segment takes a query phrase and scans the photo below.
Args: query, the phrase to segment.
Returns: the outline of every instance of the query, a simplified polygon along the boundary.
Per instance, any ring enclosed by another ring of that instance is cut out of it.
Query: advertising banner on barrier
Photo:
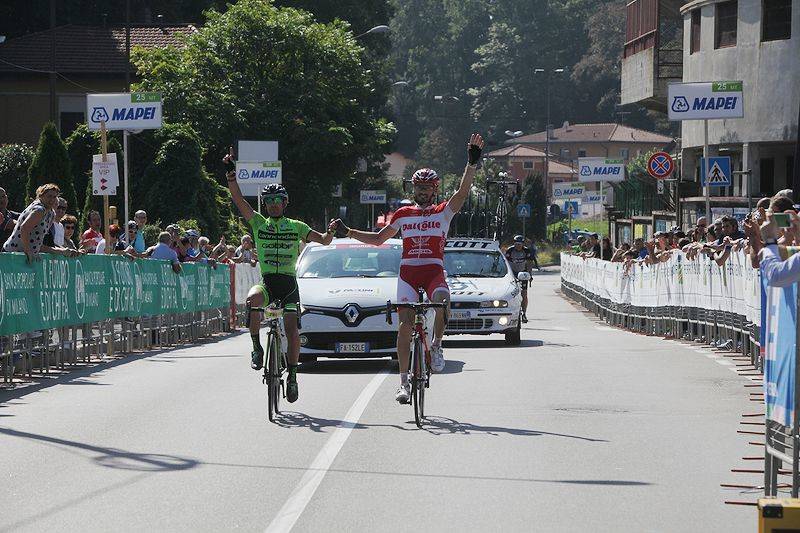
[[[88,255],[72,259],[44,254],[41,261],[28,265],[24,254],[0,253],[0,336],[97,321],[108,318],[192,312],[230,306],[230,275],[227,265],[219,265],[215,268],[201,264],[184,263],[182,274],[175,274],[169,262],[149,259],[132,261],[116,256]]]
[[[764,333],[764,387],[767,418],[788,428],[793,425],[794,407],[795,373],[797,317],[797,283],[785,288],[767,287],[765,282],[766,308],[768,310],[765,327],[761,328]]]

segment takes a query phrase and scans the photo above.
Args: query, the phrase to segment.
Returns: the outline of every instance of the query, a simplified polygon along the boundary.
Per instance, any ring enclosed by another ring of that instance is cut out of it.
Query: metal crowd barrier
[[[232,332],[228,306],[197,312],[128,318],[119,318],[5,336],[0,338],[0,363],[5,384],[12,383],[15,375],[31,378],[36,374],[47,375],[54,369],[62,371],[79,364],[86,364],[121,355],[194,343],[217,334]]]

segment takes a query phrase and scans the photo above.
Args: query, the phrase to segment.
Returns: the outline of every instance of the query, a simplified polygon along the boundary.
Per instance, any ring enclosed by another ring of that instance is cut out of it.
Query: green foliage
[[[66,199],[70,206],[76,206],[76,198],[68,154],[56,127],[52,122],[47,122],[43,128],[33,160],[28,170],[27,194],[29,202],[34,198],[36,189],[41,185],[48,183],[56,183],[61,190],[61,196]]]
[[[0,185],[6,190],[9,201],[8,208],[15,211],[22,211],[26,205],[26,195],[27,173],[34,156],[34,151],[30,146],[23,144],[0,145]]]
[[[378,116],[374,98],[375,85],[362,60],[362,49],[348,30],[348,25],[340,21],[324,24],[314,22],[310,14],[287,8],[276,8],[266,2],[255,0],[240,0],[224,13],[209,10],[207,24],[187,39],[184,49],[136,49],[134,60],[141,77],[140,90],[159,90],[164,95],[166,120],[188,124],[197,131],[207,150],[206,162],[216,175],[222,176],[219,161],[234,139],[269,139],[279,141],[284,183],[290,191],[304,191],[292,196],[292,207],[296,216],[320,213],[330,202],[330,192],[337,183],[346,181],[355,171],[358,159],[363,157],[370,163],[380,162],[394,132],[393,126]],[[145,182],[156,177],[145,172]]]
[[[165,230],[160,220],[156,220],[153,222],[145,225],[143,229],[143,235],[145,242],[145,246],[151,246],[158,243],[158,237],[161,232]]]

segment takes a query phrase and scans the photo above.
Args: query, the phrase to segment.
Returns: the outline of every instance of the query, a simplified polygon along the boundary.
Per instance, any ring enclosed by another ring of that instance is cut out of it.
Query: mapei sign
[[[668,90],[668,97],[669,119],[675,121],[702,119],[740,118],[744,117],[743,81],[719,81],[717,82],[687,83],[680,83],[670,84]]]
[[[162,127],[162,105],[160,93],[110,93],[106,94],[87,94],[87,121],[90,130],[99,130],[103,121],[107,130],[128,130],[157,129]]]
[[[565,182],[561,183],[553,183],[553,192],[552,196],[556,199],[581,197],[585,191],[585,186],[581,183],[576,183]]]
[[[257,182],[265,184],[270,183],[282,183],[282,165],[281,161],[273,161],[271,162],[236,162],[236,173],[237,181],[242,182]]]
[[[624,181],[625,177],[625,164],[623,159],[608,159],[600,157],[590,157],[588,158],[578,158],[578,172],[580,182],[585,182],[606,181],[615,182]]]

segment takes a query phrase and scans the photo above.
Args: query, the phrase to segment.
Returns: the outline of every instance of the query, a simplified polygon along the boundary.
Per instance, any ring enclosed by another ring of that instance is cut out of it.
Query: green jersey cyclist
[[[315,242],[327,245],[333,240],[333,233],[330,229],[323,234],[313,230],[304,222],[286,217],[284,213],[289,201],[288,193],[282,184],[270,184],[264,187],[260,195],[260,200],[265,207],[268,218],[256,212],[244,198],[236,181],[236,172],[230,169],[226,175],[233,202],[252,229],[263,282],[251,288],[247,298],[247,307],[261,307],[279,299],[284,305],[284,322],[288,344],[288,375],[286,397],[289,402],[295,402],[298,398],[297,369],[300,347],[297,317],[300,298],[296,275],[296,264],[301,242]],[[251,367],[259,371],[263,366],[264,351],[260,343],[261,311],[251,311],[249,326],[253,345]],[[233,156],[230,152],[223,160],[228,169],[234,164]]]

